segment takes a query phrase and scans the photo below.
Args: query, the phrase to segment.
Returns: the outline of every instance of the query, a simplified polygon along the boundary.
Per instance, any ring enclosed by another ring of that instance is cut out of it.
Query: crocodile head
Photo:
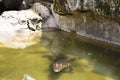
[[[63,58],[59,59],[57,59],[53,64],[53,71],[55,72],[59,72],[65,69],[66,67],[67,69],[70,65],[69,61]]]

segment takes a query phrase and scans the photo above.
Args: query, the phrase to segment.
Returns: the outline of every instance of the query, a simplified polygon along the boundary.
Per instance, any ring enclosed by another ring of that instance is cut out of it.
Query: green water
[[[26,74],[37,80],[120,80],[119,76],[120,74],[120,56],[119,52],[114,51],[101,47],[89,43],[89,41],[86,42],[86,39],[83,39],[79,38],[78,40],[78,36],[77,36],[67,33],[59,31],[53,32],[43,32],[42,39],[41,37],[40,42],[34,45],[28,47],[24,49],[14,49],[10,48],[0,47],[0,80],[23,80],[25,74]],[[44,56],[53,56],[54,54],[55,53],[62,53],[68,56],[72,56],[76,57],[76,60],[72,62],[71,63],[72,67],[72,71],[69,71],[65,70],[59,73],[55,73],[51,71],[50,66],[52,62],[53,61]]]

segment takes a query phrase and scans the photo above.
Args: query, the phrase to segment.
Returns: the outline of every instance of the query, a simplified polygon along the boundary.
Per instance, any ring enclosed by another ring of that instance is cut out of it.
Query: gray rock
[[[26,6],[30,8],[30,6],[31,8],[33,4],[37,2],[38,3],[45,2],[49,3],[53,3],[53,0],[24,0],[26,4]]]
[[[40,3],[34,3],[31,9],[32,9],[37,13],[43,18],[45,19],[46,18],[50,16],[50,10],[46,7]]]
[[[59,14],[64,14],[70,12],[78,11],[82,11],[86,12],[84,11],[89,11],[94,12],[94,14],[100,15],[112,18],[116,18],[119,19],[120,17],[120,0],[55,0],[54,7],[54,11]]]
[[[40,2],[42,0],[26,0],[24,1],[28,4],[25,6],[29,7],[27,6],[31,6],[31,9],[40,16],[42,17],[42,27],[40,28],[47,28],[45,27],[49,28],[48,27],[56,28],[57,26],[55,22],[54,18],[51,11],[51,4],[49,4],[45,2],[44,3],[44,4]],[[33,28],[29,28],[33,30],[35,29]],[[48,8],[48,6],[49,6],[49,7]]]
[[[54,18],[52,14],[51,13],[50,9],[43,5],[44,4],[38,3],[34,3],[31,9],[33,10],[42,17],[43,21],[42,24],[42,28],[49,27],[51,27],[54,28],[52,27],[56,28],[57,26],[54,20]]]

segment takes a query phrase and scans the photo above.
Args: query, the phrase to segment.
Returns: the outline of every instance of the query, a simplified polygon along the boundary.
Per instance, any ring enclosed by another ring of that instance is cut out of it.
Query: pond
[[[100,46],[99,46],[98,42],[97,45],[93,44],[92,44],[91,40],[87,39],[83,38],[85,37],[80,37],[72,33],[69,33],[61,31],[57,30],[59,31],[47,31],[49,32],[44,31],[41,38],[40,38],[39,42],[31,46],[27,47],[23,49],[17,49],[4,47],[0,47],[0,80],[120,80],[120,76],[119,78],[120,72],[120,52],[108,47]],[[68,56],[73,56],[76,58],[75,60],[71,62],[72,70],[73,71],[63,70],[62,72],[56,73],[51,70],[50,65],[54,62],[47,57],[44,56],[54,56],[54,54],[59,54],[57,53],[61,53]]]

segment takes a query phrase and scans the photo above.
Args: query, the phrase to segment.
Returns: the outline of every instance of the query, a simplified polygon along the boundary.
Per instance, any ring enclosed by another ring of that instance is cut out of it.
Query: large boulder
[[[45,27],[49,28],[48,27],[56,28],[57,26],[55,22],[54,18],[52,14],[51,7],[53,0],[24,0],[27,8],[30,8],[35,12],[42,17],[43,21],[42,24],[42,28],[47,28]]]
[[[2,13],[4,14],[1,14],[0,19],[0,43],[1,43],[6,46],[8,47],[17,48],[24,48],[28,46],[29,45],[36,43],[39,38],[41,34],[41,30],[37,30],[39,26],[40,28],[41,26],[42,22],[41,24],[42,19],[41,17],[30,9],[30,10],[14,11],[7,11]]]

